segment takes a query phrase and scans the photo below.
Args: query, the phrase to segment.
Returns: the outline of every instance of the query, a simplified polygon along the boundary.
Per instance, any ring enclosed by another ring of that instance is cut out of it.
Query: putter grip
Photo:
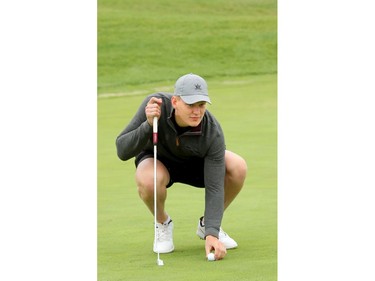
[[[158,118],[156,117],[154,117],[153,122],[153,144],[156,145],[158,141]]]

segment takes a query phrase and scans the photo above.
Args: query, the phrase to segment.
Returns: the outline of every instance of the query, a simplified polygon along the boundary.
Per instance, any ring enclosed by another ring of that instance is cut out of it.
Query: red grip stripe
[[[153,133],[153,143],[154,145],[157,144],[158,140],[158,134],[157,133]]]

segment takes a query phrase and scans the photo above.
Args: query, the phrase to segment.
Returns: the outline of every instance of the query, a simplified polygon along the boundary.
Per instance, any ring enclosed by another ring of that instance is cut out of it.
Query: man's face
[[[206,102],[204,101],[198,102],[190,105],[185,103],[181,98],[177,96],[173,96],[172,99],[172,105],[175,110],[175,116],[177,124],[181,127],[185,127],[189,126],[194,127],[198,126],[203,118],[206,110]]]

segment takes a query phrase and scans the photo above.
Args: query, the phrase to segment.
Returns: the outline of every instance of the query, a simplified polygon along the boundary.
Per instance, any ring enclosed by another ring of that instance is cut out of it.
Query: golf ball
[[[207,256],[208,261],[215,261],[215,258],[214,253],[209,253]]]

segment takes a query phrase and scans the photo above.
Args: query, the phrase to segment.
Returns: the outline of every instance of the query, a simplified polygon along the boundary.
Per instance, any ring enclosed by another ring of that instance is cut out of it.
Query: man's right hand
[[[153,126],[153,118],[156,117],[159,119],[161,115],[161,109],[162,99],[160,98],[152,97],[147,104],[145,108],[145,112],[147,119],[148,122],[151,127]]]

